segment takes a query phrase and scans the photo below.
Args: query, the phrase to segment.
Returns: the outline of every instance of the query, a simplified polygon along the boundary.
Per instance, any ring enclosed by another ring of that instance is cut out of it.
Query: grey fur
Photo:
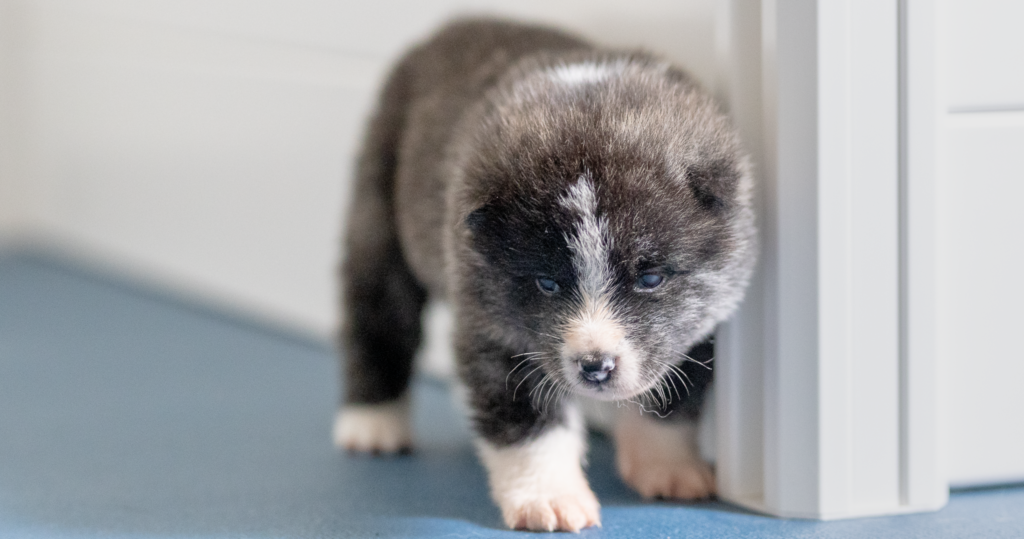
[[[615,316],[638,351],[640,368],[656,408],[681,410],[693,417],[711,375],[683,360],[686,352],[710,356],[707,340],[715,326],[736,308],[750,276],[755,256],[750,169],[733,128],[708,95],[682,71],[646,53],[606,51],[566,34],[531,26],[478,20],[453,23],[402,59],[388,80],[369,130],[358,170],[343,267],[345,323],[343,334],[349,404],[396,400],[406,390],[412,356],[420,342],[420,313],[427,295],[449,300],[456,320],[455,343],[459,372],[468,389],[477,432],[495,447],[518,443],[563,420],[561,404],[571,386],[559,366],[560,329],[579,307],[573,259],[580,216],[564,203],[568,192],[582,177],[593,184],[602,235],[607,234],[608,293]],[[638,290],[635,284],[644,271],[659,271],[666,280],[657,290]],[[542,274],[559,282],[566,293],[549,297],[539,292],[534,281]],[[664,362],[683,365],[694,387],[685,388]],[[522,360],[523,353],[539,353],[535,359]]]

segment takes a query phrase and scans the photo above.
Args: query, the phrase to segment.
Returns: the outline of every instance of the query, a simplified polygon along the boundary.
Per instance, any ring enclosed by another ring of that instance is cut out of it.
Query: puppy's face
[[[503,117],[489,125],[493,130],[477,138],[491,144],[477,149],[475,161],[466,169],[474,208],[465,218],[471,250],[477,253],[469,287],[505,336],[529,353],[524,363],[551,378],[553,388],[604,400],[632,399],[653,389],[685,359],[684,354],[736,306],[749,275],[752,261],[752,225],[748,199],[749,181],[735,139],[719,114],[690,87],[642,78],[626,93],[614,84],[582,89],[542,80],[521,94],[544,99],[507,99],[512,110],[495,109]]]
[[[504,194],[468,215],[474,250],[481,255],[480,293],[502,325],[533,353],[526,362],[552,378],[554,387],[603,400],[627,400],[652,389],[682,361],[687,350],[713,328],[725,303],[735,302],[738,284],[729,267],[737,244],[727,209],[714,206],[720,202],[701,201],[701,195],[686,183],[635,177],[652,172],[648,168],[625,173],[625,181],[610,181],[588,169],[560,182],[546,182],[540,190],[520,183],[525,192]]]

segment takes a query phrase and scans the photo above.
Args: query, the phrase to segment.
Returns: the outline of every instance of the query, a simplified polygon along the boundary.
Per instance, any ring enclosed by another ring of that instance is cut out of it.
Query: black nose
[[[596,354],[586,356],[579,361],[580,370],[580,374],[584,380],[595,383],[602,383],[608,380],[616,365],[616,357],[609,354]]]

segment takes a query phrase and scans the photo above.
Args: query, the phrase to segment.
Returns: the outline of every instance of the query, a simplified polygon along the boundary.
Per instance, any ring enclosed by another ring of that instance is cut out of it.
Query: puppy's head
[[[471,157],[464,160],[461,195],[467,243],[473,259],[463,285],[498,326],[493,330],[533,356],[526,356],[561,389],[605,400],[629,399],[650,390],[702,339],[737,306],[749,276],[754,256],[749,172],[729,123],[700,89],[677,71],[643,57],[593,58],[570,64],[532,66],[489,96],[489,107],[473,139]]]

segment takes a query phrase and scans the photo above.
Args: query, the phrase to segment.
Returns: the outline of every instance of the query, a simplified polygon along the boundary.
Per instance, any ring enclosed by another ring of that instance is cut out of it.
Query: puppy
[[[359,162],[342,275],[344,319],[342,346],[348,392],[335,424],[335,444],[357,451],[394,452],[410,448],[408,387],[413,356],[421,340],[421,312],[428,297],[445,298],[453,308],[457,368],[467,391],[480,456],[488,472],[491,492],[510,528],[577,531],[600,523],[599,506],[580,465],[585,455],[584,429],[575,401],[584,398],[624,403],[626,411],[614,430],[619,470],[625,481],[645,496],[690,499],[714,494],[714,475],[696,451],[694,427],[710,377],[711,332],[739,303],[755,260],[750,171],[732,127],[710,98],[683,71],[644,53],[606,51],[558,31],[503,22],[475,20],[453,23],[401,59],[386,84]]]

